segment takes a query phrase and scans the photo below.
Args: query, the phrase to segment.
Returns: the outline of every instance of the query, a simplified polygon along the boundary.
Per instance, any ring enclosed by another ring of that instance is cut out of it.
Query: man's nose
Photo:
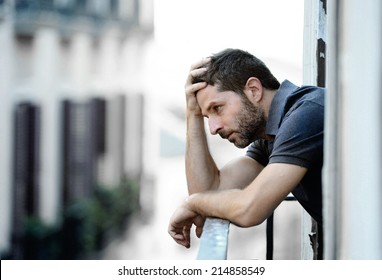
[[[223,127],[222,123],[216,118],[210,118],[208,119],[209,123],[210,132],[212,135],[216,135],[220,129],[224,128]]]

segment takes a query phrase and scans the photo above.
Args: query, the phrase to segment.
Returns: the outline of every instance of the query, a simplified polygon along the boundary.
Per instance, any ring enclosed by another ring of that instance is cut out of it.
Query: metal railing
[[[230,221],[216,218],[208,217],[205,222],[202,235],[200,241],[200,245],[198,254],[197,259],[202,260],[223,260],[227,259],[228,239]]]
[[[202,235],[200,240],[200,244],[198,253],[197,258],[199,260],[226,260],[227,258],[228,245],[229,229],[230,221],[217,218],[208,217],[205,222]],[[273,242],[274,244],[273,235],[273,222],[274,212],[266,219],[266,260],[273,260]],[[285,198],[284,201],[296,201],[296,198],[291,195]]]

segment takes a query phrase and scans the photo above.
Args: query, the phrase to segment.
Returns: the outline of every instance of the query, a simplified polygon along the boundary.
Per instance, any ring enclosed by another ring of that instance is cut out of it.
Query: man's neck
[[[264,92],[262,105],[265,115],[266,120],[268,120],[269,113],[271,104],[274,97],[277,91],[278,90],[273,90],[265,89]]]

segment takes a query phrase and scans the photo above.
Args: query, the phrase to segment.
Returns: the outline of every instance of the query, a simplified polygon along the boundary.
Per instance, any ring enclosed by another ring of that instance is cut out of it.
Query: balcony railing
[[[227,259],[228,244],[229,232],[229,228],[230,222],[226,220],[216,218],[208,217],[205,222],[203,229],[203,233],[200,240],[200,244],[199,251],[197,257],[198,260],[223,260]],[[273,260],[273,212],[266,221],[266,240],[267,244],[266,249],[266,260]],[[296,201],[294,196],[290,195],[285,198],[284,201]]]
[[[200,248],[198,254],[197,259],[202,260],[222,260],[227,259],[228,239],[230,221],[214,218],[207,218],[204,225],[203,229],[203,233],[201,237],[200,244]]]

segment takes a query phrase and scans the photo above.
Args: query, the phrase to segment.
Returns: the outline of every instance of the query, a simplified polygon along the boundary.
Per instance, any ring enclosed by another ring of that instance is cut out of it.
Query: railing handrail
[[[200,245],[197,260],[223,260],[227,259],[228,239],[230,221],[217,218],[207,217],[203,228],[203,232],[200,241]]]
[[[198,260],[223,260],[227,259],[228,241],[229,229],[230,221],[217,218],[207,217],[204,225],[199,247],[199,251],[197,257]],[[266,221],[267,222],[266,229],[266,234],[267,246],[266,259],[269,260],[273,259],[273,212]],[[296,201],[296,198],[290,193],[283,201]]]

